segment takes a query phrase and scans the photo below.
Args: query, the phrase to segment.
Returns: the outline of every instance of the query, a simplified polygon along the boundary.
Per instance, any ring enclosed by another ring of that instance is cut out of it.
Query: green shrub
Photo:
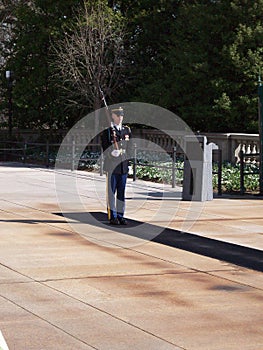
[[[137,167],[137,178],[150,181],[166,183],[171,185],[172,177],[171,162],[159,162],[155,161],[154,166],[147,166],[146,162],[143,166],[142,162]],[[224,163],[222,166],[222,192],[227,193],[240,192],[240,166],[229,163]],[[246,192],[254,192],[259,191],[259,170],[257,166],[253,164],[245,165],[244,186]],[[176,184],[181,186],[183,178],[183,161],[176,161]],[[218,173],[217,175],[218,168],[215,163],[213,166],[213,188],[215,191],[218,190]],[[170,168],[168,169],[158,168],[158,164],[160,166],[166,166]]]
[[[240,187],[240,164],[235,165],[227,162],[222,165],[222,192],[229,193],[240,192],[241,188]],[[259,170],[256,164],[246,164],[244,170],[244,190],[247,192],[254,192],[259,191]],[[218,175],[214,173],[213,178],[213,187],[216,191],[218,182]],[[217,165],[214,165],[213,170],[215,172],[217,172]]]

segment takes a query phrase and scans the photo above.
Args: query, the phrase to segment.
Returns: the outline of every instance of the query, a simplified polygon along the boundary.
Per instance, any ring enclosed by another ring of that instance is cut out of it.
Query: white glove
[[[118,157],[120,154],[121,153],[120,150],[113,150],[111,153],[112,156],[114,157]]]

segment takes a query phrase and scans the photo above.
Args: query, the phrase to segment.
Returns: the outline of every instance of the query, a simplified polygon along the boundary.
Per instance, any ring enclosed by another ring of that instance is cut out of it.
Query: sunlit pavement
[[[127,190],[127,227],[113,227],[108,225],[105,204],[105,177],[97,174],[80,172],[57,172],[43,168],[27,167],[2,163],[0,167],[0,232],[1,244],[0,267],[0,329],[10,350],[67,349],[136,349],[140,350],[201,349],[236,349],[263,350],[263,318],[262,314],[263,298],[263,235],[263,200],[258,197],[223,196],[208,202],[187,202],[181,200],[181,189],[168,186],[129,179]]]

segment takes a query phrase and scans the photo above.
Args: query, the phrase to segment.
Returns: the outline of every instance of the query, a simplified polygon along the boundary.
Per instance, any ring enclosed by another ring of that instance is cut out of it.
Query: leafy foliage
[[[158,38],[153,37],[150,43],[153,55],[151,60],[147,60],[150,68],[145,70],[144,78],[135,88],[135,98],[162,106],[176,113],[190,125],[195,130],[225,132],[257,132],[257,94],[256,83],[259,70],[262,66],[263,50],[263,33],[262,18],[258,15],[263,9],[263,2],[259,0],[254,2],[236,0],[228,1],[206,1],[182,2],[166,13],[163,23],[170,24],[165,27],[158,25],[159,33]],[[147,30],[142,30],[140,36],[147,40]],[[170,33],[165,37],[168,28]],[[148,15],[152,16],[148,10]]]
[[[62,112],[64,108],[63,107],[58,89],[56,83],[51,80],[52,73],[52,69],[50,65],[50,38],[58,38],[65,23],[71,16],[74,6],[79,2],[76,0],[64,0],[62,5],[60,1],[47,1],[35,0],[34,2],[18,1],[13,3],[13,10],[16,20],[11,40],[13,48],[13,53],[7,63],[8,67],[14,71],[15,77],[15,82],[13,90],[14,110],[14,115],[17,126],[23,128],[29,127],[34,128],[49,128],[63,124],[65,118]]]
[[[240,164],[232,164],[227,162],[222,165],[222,191],[228,193],[241,192],[240,171]],[[249,192],[254,192],[259,191],[259,170],[258,165],[254,164],[255,163],[245,164],[244,175],[244,191]],[[218,170],[216,165],[214,165],[214,170],[215,174],[213,176],[213,188],[217,190],[218,179],[218,175],[216,174]]]
[[[108,78],[104,80],[103,87],[110,98],[110,103],[121,101],[140,101],[159,105],[179,115],[194,131],[229,132],[258,132],[257,97],[257,76],[262,67],[263,51],[263,1],[225,0],[190,1],[174,0],[142,0],[138,1],[126,0],[95,0],[86,4],[104,3],[103,13],[108,13],[127,24],[128,32],[122,46],[123,52],[130,53],[125,59],[125,73],[121,77],[121,89],[115,89]],[[0,0],[1,16],[1,29],[3,33],[1,65],[2,69],[13,70],[17,79],[14,88],[14,115],[17,126],[25,127],[48,128],[70,126],[92,107],[81,108],[82,104],[86,106],[94,91],[79,91],[72,99],[75,104],[73,109],[67,110],[65,91],[60,89],[62,81],[58,74],[54,81],[54,57],[51,51],[51,43],[61,42],[77,28],[79,10],[83,7],[84,1],[74,0],[32,0]],[[3,114],[6,107],[3,100],[0,107]],[[106,60],[105,67],[110,68],[110,61]],[[6,32],[6,22],[11,24]],[[1,76],[3,91],[5,86]],[[94,79],[89,80],[94,86]],[[108,59],[113,53],[109,52]]]
[[[160,182],[170,184],[172,180],[171,163],[166,163],[167,169],[160,169],[157,164],[155,167],[149,166],[146,164],[137,167],[136,175],[140,179],[156,182]],[[240,166],[227,163],[223,165],[222,172],[222,193],[240,193]],[[259,174],[258,167],[252,164],[247,166],[244,178],[244,190],[247,192],[255,192],[259,191]],[[179,161],[176,165],[176,184],[180,186],[183,180],[183,163]],[[214,170],[214,174],[212,179],[213,183],[213,187],[214,191],[218,191],[218,179],[217,168],[215,165]]]

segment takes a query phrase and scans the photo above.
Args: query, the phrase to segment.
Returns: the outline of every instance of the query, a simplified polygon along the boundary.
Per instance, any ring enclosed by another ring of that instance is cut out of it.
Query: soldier
[[[107,206],[109,222],[113,225],[127,225],[127,221],[124,217],[125,207],[125,191],[128,172],[129,159],[131,158],[131,131],[129,127],[122,125],[124,115],[124,111],[122,107],[111,109],[111,116],[113,121],[110,127],[103,131],[101,139],[104,156],[104,169],[107,175]]]

